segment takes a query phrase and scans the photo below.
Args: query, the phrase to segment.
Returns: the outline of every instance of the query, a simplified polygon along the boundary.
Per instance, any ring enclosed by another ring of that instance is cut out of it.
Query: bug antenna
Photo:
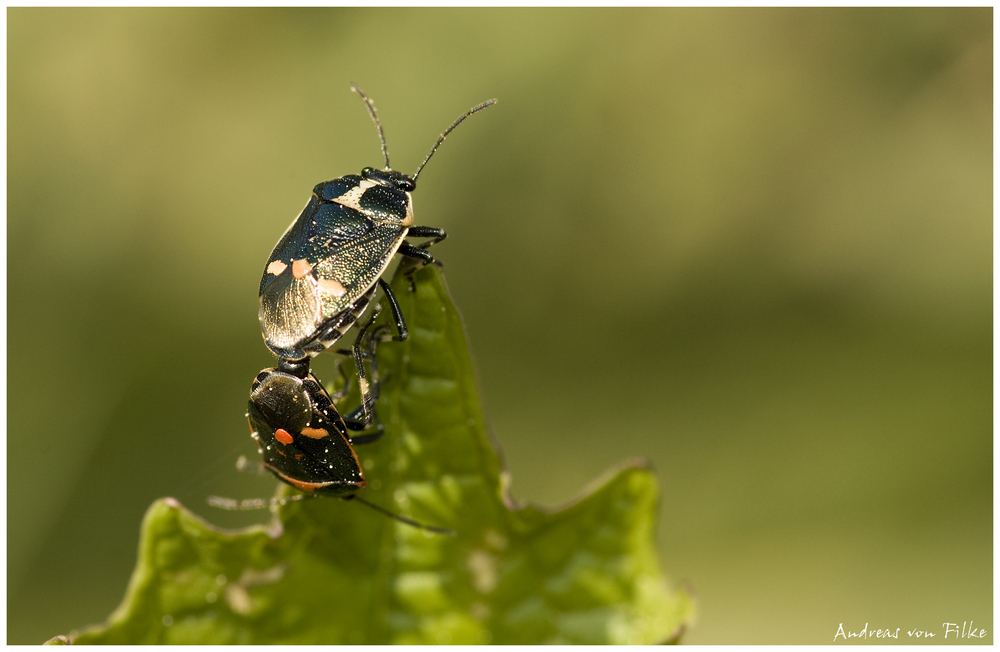
[[[244,511],[260,509],[274,508],[291,502],[313,498],[318,498],[317,494],[296,494],[280,498],[262,499],[247,499],[239,501],[229,498],[214,496],[209,496],[206,501],[210,506],[231,511]]]
[[[210,506],[231,511],[244,511],[260,509],[274,508],[292,502],[320,497],[316,494],[293,494],[293,495],[280,498],[262,499],[249,499],[238,501],[234,499],[215,496],[209,496],[207,501]],[[346,499],[358,502],[388,517],[416,528],[444,535],[455,536],[456,532],[448,528],[426,525],[402,516],[361,498],[354,496]]]
[[[415,182],[424,167],[448,135],[460,124],[467,118],[473,114],[490,106],[498,102],[496,99],[491,99],[474,107],[460,117],[445,130],[440,136],[437,141],[411,178]]]
[[[351,499],[364,505],[393,519],[420,529],[450,536],[456,536],[456,531],[446,528],[426,525],[402,516],[354,495]]]
[[[388,155],[386,142],[383,130],[377,115],[376,109],[373,103],[361,89],[352,83],[351,90],[359,95],[364,101],[370,116],[376,126],[380,140],[385,163],[385,170],[391,169]]]

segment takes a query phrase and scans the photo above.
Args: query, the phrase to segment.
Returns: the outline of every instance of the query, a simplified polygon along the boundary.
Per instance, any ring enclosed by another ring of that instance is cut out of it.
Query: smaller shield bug
[[[363,399],[363,405],[344,417],[339,413],[329,394],[305,365],[280,359],[278,367],[262,370],[253,381],[247,415],[252,435],[262,456],[263,467],[280,480],[303,492],[283,499],[235,501],[211,496],[209,504],[226,509],[256,509],[311,497],[328,496],[353,499],[404,523],[434,532],[453,534],[452,530],[425,525],[396,514],[356,496],[366,485],[364,474],[353,446],[373,442],[382,437],[383,429],[370,403],[378,398],[379,390],[375,360],[375,349],[384,325],[371,334],[366,351],[361,348],[367,331],[378,315],[378,308],[359,333],[353,351],[359,370]],[[369,359],[373,379],[369,383],[364,372],[363,359]]]
[[[345,497],[352,495],[364,487],[365,480],[350,438],[347,422],[335,408],[329,395],[312,373],[300,378],[278,368],[270,368],[262,371],[254,380],[248,407],[248,417],[253,436],[257,442],[266,468],[281,480],[304,492]]]
[[[259,287],[259,320],[266,346],[280,358],[295,361],[316,355],[337,341],[365,310],[378,286],[382,287],[393,313],[398,335],[392,339],[405,340],[408,333],[395,297],[381,277],[397,253],[424,263],[436,262],[427,249],[448,235],[437,227],[414,226],[412,196],[419,174],[449,133],[468,117],[497,102],[490,100],[470,109],[443,132],[423,162],[411,176],[393,170],[390,165],[384,134],[373,103],[356,85],[351,89],[362,98],[379,134],[385,163],[385,169],[364,168],[359,175],[350,175],[317,184],[308,203],[279,240],[266,263]],[[429,239],[416,247],[406,237]]]

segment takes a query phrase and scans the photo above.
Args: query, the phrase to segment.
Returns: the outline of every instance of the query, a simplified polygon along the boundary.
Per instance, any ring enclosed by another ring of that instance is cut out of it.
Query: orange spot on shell
[[[301,434],[307,437],[314,439],[321,439],[329,436],[329,432],[324,429],[318,429],[306,427],[301,430]]]
[[[318,286],[320,290],[337,298],[341,297],[346,293],[346,289],[339,281],[332,279],[322,279],[318,281]]]
[[[290,433],[283,429],[278,428],[275,433],[275,437],[278,442],[284,445],[292,444],[293,438]]]
[[[270,263],[267,268],[266,271],[271,274],[277,276],[279,275],[287,268],[286,264],[279,260],[275,260]]]
[[[292,262],[292,272],[294,277],[298,279],[302,278],[310,273],[313,269],[313,265],[308,263],[308,261],[304,259],[299,259]]]

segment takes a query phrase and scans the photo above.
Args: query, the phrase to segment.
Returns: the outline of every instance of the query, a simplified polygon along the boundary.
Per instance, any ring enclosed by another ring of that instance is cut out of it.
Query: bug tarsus
[[[425,264],[440,264],[425,248],[415,246],[404,240],[397,251],[402,255],[422,262]]]
[[[427,238],[433,238],[421,244],[420,248],[426,249],[442,241],[447,238],[447,233],[442,229],[434,227],[419,226],[410,228],[407,233],[408,237]]]

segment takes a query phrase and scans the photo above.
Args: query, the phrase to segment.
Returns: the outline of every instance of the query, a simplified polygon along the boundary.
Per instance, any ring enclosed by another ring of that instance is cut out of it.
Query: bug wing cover
[[[365,484],[359,463],[346,435],[346,427],[326,393],[312,377],[302,381],[289,375],[263,372],[263,382],[256,383],[250,399],[248,412],[251,428],[255,432],[265,466],[280,479],[304,491],[337,495],[353,494]]]
[[[324,321],[328,320],[347,309],[372,288],[385,271],[405,236],[406,228],[397,225],[368,222],[370,228],[366,233],[338,247],[335,254],[319,262],[315,268],[318,278],[336,280],[342,284],[346,293],[338,300],[326,298],[321,309]]]
[[[261,279],[259,318],[264,339],[271,349],[288,351],[313,337],[323,322],[351,305],[363,292],[352,298],[351,290],[342,280],[323,273],[317,267],[317,263],[339,258],[342,251],[371,230],[373,224],[359,211],[334,203],[324,203],[314,196],[278,242],[268,261]]]

